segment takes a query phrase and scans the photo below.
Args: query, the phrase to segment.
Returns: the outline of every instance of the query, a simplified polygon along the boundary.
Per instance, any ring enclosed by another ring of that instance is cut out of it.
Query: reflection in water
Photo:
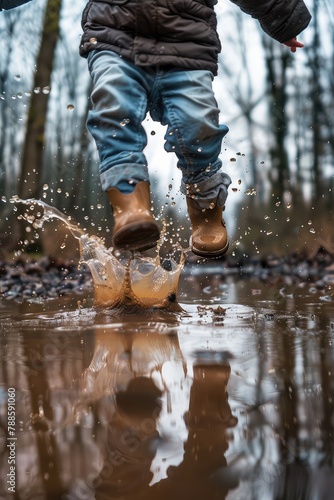
[[[188,303],[181,302],[183,312],[175,314],[160,311],[157,316],[116,315],[91,308],[78,310],[45,312],[36,304],[20,313],[20,305],[0,303],[0,419],[0,499],[14,498],[7,490],[8,458],[6,419],[8,388],[16,389],[16,498],[37,500],[152,499],[192,499],[261,500],[330,499],[334,490],[333,458],[334,338],[334,302],[320,300],[304,288],[295,289],[289,296],[258,282],[244,281],[226,282],[224,287],[206,277],[203,281],[216,294],[199,308],[193,282],[184,293]]]
[[[293,338],[283,335],[281,344],[283,351],[289,353],[284,363],[282,358],[277,359],[277,368],[281,375],[281,422],[282,434],[280,442],[280,452],[284,466],[280,468],[274,485],[277,498],[291,499],[296,498],[333,498],[334,477],[333,473],[334,447],[333,435],[334,425],[333,398],[334,394],[334,386],[332,373],[333,367],[332,335],[328,335],[328,324],[324,318],[319,318],[318,325],[319,329],[317,337],[306,340],[302,336]],[[287,320],[282,320],[282,327],[287,326]]]
[[[137,335],[121,334],[100,338],[91,364],[85,375],[85,394],[90,393],[99,407],[104,413],[107,427],[103,466],[96,477],[89,477],[97,500],[118,499],[168,499],[176,497],[184,499],[203,499],[206,495],[213,500],[225,498],[228,490],[236,485],[219,479],[215,475],[219,469],[226,466],[225,453],[228,447],[225,429],[235,426],[237,421],[232,415],[227,399],[226,389],[231,369],[223,356],[212,353],[198,353],[193,366],[193,378],[189,398],[189,406],[184,416],[186,435],[184,441],[180,435],[178,441],[178,457],[168,455],[175,450],[175,430],[164,423],[163,412],[169,413],[169,420],[180,423],[182,417],[180,404],[172,400],[171,393],[172,389],[164,379],[164,365],[174,361],[177,375],[173,382],[179,390],[189,384],[176,333],[172,332],[166,335]],[[161,465],[174,461],[178,463],[168,467],[165,474],[161,474]],[[162,458],[162,462],[152,465],[158,453]],[[168,446],[174,440],[174,446]]]

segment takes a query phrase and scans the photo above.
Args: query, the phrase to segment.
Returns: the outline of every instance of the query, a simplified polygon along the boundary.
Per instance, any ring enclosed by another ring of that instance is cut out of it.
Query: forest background
[[[223,167],[233,179],[224,216],[232,239],[232,253],[245,255],[284,254],[304,251],[311,253],[321,245],[334,253],[333,222],[334,187],[334,8],[331,0],[305,0],[313,16],[310,26],[299,38],[306,46],[294,54],[264,34],[256,21],[243,13],[227,0],[220,0],[217,5],[218,27],[223,46],[219,61],[219,74],[214,83],[222,120],[230,129],[222,150]],[[78,55],[81,32],[81,16],[86,0],[35,0],[22,7],[0,14],[0,254],[11,252],[18,256],[23,250],[37,250],[58,255],[61,250],[72,256],[73,246],[69,245],[65,227],[55,229],[46,223],[43,232],[18,219],[19,208],[9,200],[14,196],[40,199],[57,208],[67,217],[91,233],[104,237],[109,245],[112,219],[106,197],[101,188],[98,173],[98,157],[95,145],[85,126],[90,103],[91,84],[86,61]],[[184,199],[179,193],[180,174],[176,166],[176,157],[163,151],[164,128],[147,117],[145,124],[149,141],[146,152],[149,163],[155,213],[166,220],[169,241],[187,246],[189,226]]]

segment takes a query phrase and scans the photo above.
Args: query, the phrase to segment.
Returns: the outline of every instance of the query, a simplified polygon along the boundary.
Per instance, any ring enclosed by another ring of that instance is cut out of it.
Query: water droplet
[[[124,127],[128,124],[130,123],[130,119],[127,118],[127,119],[122,120],[120,123],[121,126]]]
[[[92,44],[97,44],[97,39],[95,37],[91,37],[93,38],[90,38],[89,42]]]
[[[50,92],[50,87],[48,86],[44,86],[42,90],[43,94],[48,95]]]
[[[230,157],[230,162],[236,162],[236,158],[232,157],[231,159]]]
[[[14,78],[16,81],[20,81],[21,77],[19,74],[18,74],[14,76]]]
[[[255,188],[249,188],[251,189],[247,189],[245,192],[246,195],[251,196],[255,195],[257,194]]]
[[[44,191],[49,189],[49,188],[48,184],[44,184],[43,187],[43,189]]]
[[[37,94],[39,94],[41,90],[41,88],[39,87],[35,87],[34,89],[34,93]]]
[[[74,110],[74,108],[75,108],[73,104],[69,103],[67,106],[67,110],[71,110],[70,111]]]
[[[315,232],[316,232],[314,228],[310,228],[309,232],[313,234],[315,234]]]

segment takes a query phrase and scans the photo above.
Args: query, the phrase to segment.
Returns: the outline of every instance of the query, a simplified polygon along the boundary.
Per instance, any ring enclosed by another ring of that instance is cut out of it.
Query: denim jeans
[[[145,68],[137,66],[108,50],[91,52],[88,57],[88,66],[93,82],[93,90],[91,95],[92,107],[89,114],[87,124],[89,130],[96,142],[100,158],[100,176],[103,190],[116,187],[123,193],[132,191],[138,181],[149,181],[147,161],[143,151],[147,143],[147,136],[142,123],[149,111],[153,120],[167,126],[165,137],[165,150],[176,154],[178,160],[177,165],[182,173],[183,192],[191,193],[194,198],[199,190],[201,199],[206,199],[206,181],[210,178],[210,186],[208,190],[212,194],[212,186],[217,183],[217,195],[220,191],[220,204],[224,203],[231,180],[227,174],[218,172],[223,164],[219,158],[222,140],[228,131],[227,125],[219,124],[219,111],[212,88],[213,75],[209,71],[172,69],[163,67]]]

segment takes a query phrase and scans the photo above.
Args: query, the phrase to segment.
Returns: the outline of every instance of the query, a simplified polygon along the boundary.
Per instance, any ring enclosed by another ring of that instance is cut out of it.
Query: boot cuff
[[[196,200],[199,207],[204,209],[211,208],[218,206],[224,206],[225,204],[228,192],[228,187],[231,183],[231,179],[228,174],[221,172],[216,172],[215,174],[201,182],[192,184],[185,184],[182,180],[180,189],[181,193],[192,199]]]

